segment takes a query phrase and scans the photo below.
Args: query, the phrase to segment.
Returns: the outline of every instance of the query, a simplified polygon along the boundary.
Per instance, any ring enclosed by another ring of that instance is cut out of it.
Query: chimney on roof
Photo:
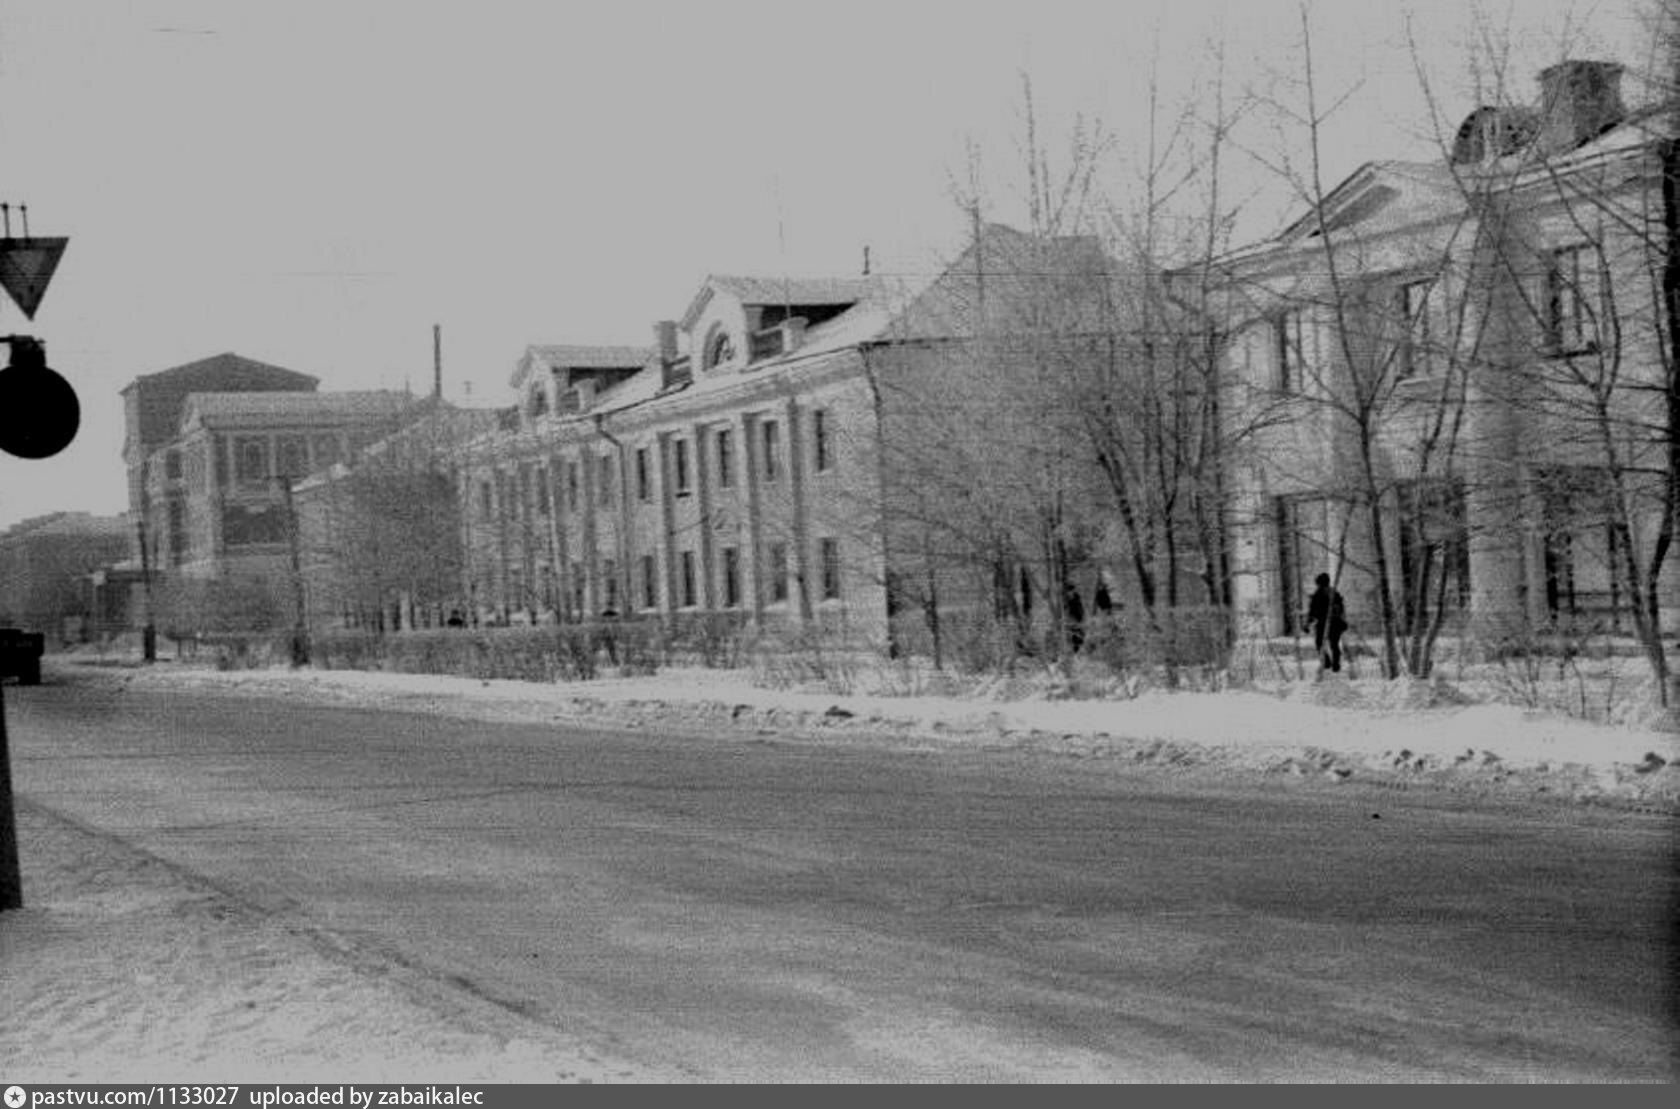
[[[1614,62],[1566,60],[1541,71],[1539,78],[1542,93],[1540,144],[1544,153],[1555,154],[1575,149],[1619,123],[1625,116],[1620,87],[1623,66]]]
[[[655,343],[660,362],[667,365],[677,359],[677,325],[675,321],[663,320],[654,324]]]
[[[803,345],[805,333],[808,323],[807,318],[800,316],[796,316],[785,320],[780,325],[781,333],[781,354],[788,354],[793,352]]]
[[[688,380],[678,371],[679,363],[677,340],[677,325],[675,321],[661,320],[654,324],[655,347],[660,369],[661,389],[669,389],[682,380]]]

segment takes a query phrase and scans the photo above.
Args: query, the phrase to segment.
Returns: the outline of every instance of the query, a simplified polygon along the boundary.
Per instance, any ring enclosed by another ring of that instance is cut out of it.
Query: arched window
[[[735,348],[731,337],[728,332],[720,327],[714,330],[706,345],[703,367],[706,371],[733,361],[735,357]]]

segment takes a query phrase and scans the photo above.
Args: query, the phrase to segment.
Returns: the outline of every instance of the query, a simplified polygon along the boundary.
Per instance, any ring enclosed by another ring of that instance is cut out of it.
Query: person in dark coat
[[[1083,646],[1085,639],[1084,621],[1085,617],[1084,605],[1077,589],[1072,583],[1064,583],[1063,612],[1068,643],[1072,653],[1078,653]]]
[[[1315,646],[1319,654],[1322,666],[1327,666],[1333,672],[1339,672],[1341,660],[1341,638],[1347,627],[1344,604],[1341,594],[1331,586],[1329,574],[1321,573],[1315,579],[1316,588],[1310,599],[1306,623],[1313,630]]]

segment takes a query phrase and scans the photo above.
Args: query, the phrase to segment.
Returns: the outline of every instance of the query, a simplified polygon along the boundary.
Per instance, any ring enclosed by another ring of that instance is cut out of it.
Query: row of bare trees
[[[958,197],[974,225],[966,287],[945,291],[939,308],[971,323],[952,375],[878,375],[889,414],[896,386],[912,432],[886,436],[893,472],[916,475],[886,498],[897,563],[920,566],[894,583],[899,601],[934,627],[965,607],[959,583],[938,581],[935,568],[968,565],[973,593],[992,585],[999,621],[1019,624],[1036,600],[1050,649],[1069,647],[1067,594],[1101,581],[1134,606],[1135,625],[1169,641],[1193,611],[1221,613],[1226,644],[1242,631],[1239,577],[1269,579],[1269,605],[1304,605],[1294,582],[1321,565],[1352,591],[1386,676],[1428,675],[1444,631],[1466,630],[1509,648],[1556,627],[1577,590],[1642,647],[1660,695],[1671,694],[1663,621],[1675,591],[1674,529],[1680,502],[1675,353],[1680,347],[1680,103],[1674,15],[1657,9],[1661,63],[1638,73],[1655,93],[1599,145],[1597,132],[1556,141],[1511,92],[1499,67],[1474,133],[1443,130],[1435,161],[1365,171],[1338,185],[1328,171],[1327,123],[1345,99],[1318,87],[1310,10],[1302,6],[1298,77],[1283,94],[1228,96],[1218,49],[1190,108],[1166,114],[1151,97],[1151,128],[1125,201],[1102,190],[1114,145],[1102,128],[1075,122],[1063,165],[1052,171],[1029,81],[1023,81],[1026,242],[986,227],[975,161]],[[1231,251],[1241,206],[1224,178],[1233,159],[1274,173],[1307,213],[1267,251]],[[1266,158],[1238,137],[1243,119],[1263,110],[1292,123],[1305,156]],[[1311,502],[1318,523],[1286,572],[1277,567],[1295,524],[1274,514],[1277,501]],[[1242,538],[1266,537],[1259,554],[1234,550]]]

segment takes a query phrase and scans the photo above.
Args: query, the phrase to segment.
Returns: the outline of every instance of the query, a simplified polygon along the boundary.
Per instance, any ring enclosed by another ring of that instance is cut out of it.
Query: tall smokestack
[[[433,395],[435,399],[441,400],[443,395],[442,361],[441,354],[441,327],[438,323],[433,325],[434,352],[434,386]]]

